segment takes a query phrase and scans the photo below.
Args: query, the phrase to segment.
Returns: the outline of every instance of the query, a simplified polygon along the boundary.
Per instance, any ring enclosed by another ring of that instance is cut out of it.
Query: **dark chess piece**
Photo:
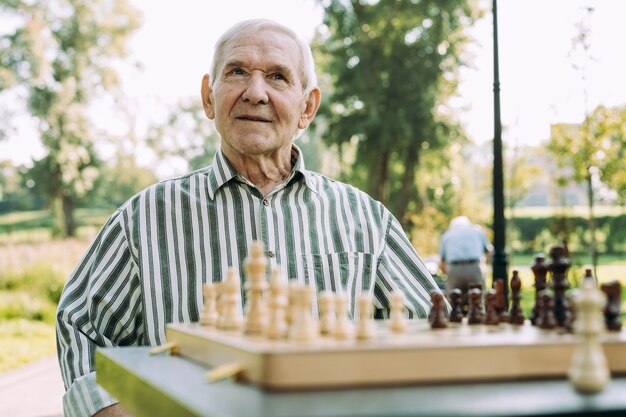
[[[568,301],[569,309],[569,319],[565,324],[564,326],[566,331],[570,333],[575,333],[574,325],[576,318],[576,306],[575,301],[571,293],[566,296]]]
[[[470,325],[478,324],[482,324],[484,319],[484,315],[482,301],[482,291],[478,288],[472,288],[468,293],[469,301],[469,305],[468,318],[467,323]]]
[[[558,326],[563,327],[571,321],[569,304],[566,295],[566,291],[570,288],[570,284],[567,278],[568,271],[571,265],[566,248],[562,245],[554,245],[550,250],[550,255],[551,261],[549,265],[549,270],[551,273],[551,285],[554,296],[553,300],[554,306],[554,316]]]
[[[509,315],[509,322],[514,325],[520,325],[524,324],[525,318],[522,311],[520,303],[521,303],[521,281],[517,270],[514,270],[510,281],[511,293],[511,307]]]
[[[554,300],[553,291],[546,289],[539,293],[540,302],[540,306],[539,317],[537,326],[543,329],[553,329],[557,326],[557,322],[554,315]]]
[[[509,321],[509,314],[507,310],[507,297],[505,293],[505,285],[504,280],[500,279],[496,279],[494,282],[494,287],[496,292],[496,296],[495,307],[497,312],[499,316],[499,321],[505,323]]]
[[[486,311],[484,320],[484,324],[489,325],[497,325],[500,323],[499,316],[497,309],[496,310],[497,294],[494,289],[489,289],[485,294],[485,301]]]
[[[432,329],[443,328],[447,328],[447,319],[445,313],[445,307],[444,296],[439,292],[434,292],[430,293],[432,305],[431,310],[429,317],[430,324]]]
[[[611,282],[602,284],[601,289],[605,294],[607,299],[604,310],[604,317],[607,331],[620,331],[622,327],[622,323],[620,319],[621,307],[621,285],[619,281],[611,281]]]
[[[538,294],[547,288],[547,280],[548,266],[545,260],[544,255],[540,253],[535,256],[535,262],[531,268],[534,276],[535,302],[530,315],[530,320],[533,325],[538,325],[536,321],[539,315],[539,299]]]
[[[463,319],[464,313],[463,315],[462,297],[462,293],[460,289],[453,289],[449,294],[449,298],[451,306],[451,312],[449,317],[449,321],[455,323],[461,323]]]

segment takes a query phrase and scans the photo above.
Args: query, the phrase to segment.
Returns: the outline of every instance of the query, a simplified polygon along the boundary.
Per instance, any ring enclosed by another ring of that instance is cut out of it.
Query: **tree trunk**
[[[594,194],[592,182],[592,175],[588,168],[587,171],[586,180],[588,199],[588,209],[589,215],[588,222],[590,234],[590,253],[593,270],[594,277],[598,280],[597,273],[597,260],[598,256],[597,251],[596,228],[594,212]]]
[[[400,187],[396,194],[393,210],[395,215],[401,223],[404,229],[405,230],[409,230],[408,218],[405,218],[408,210],[408,206],[411,199],[415,198],[415,175],[419,160],[419,142],[412,142],[407,150],[404,165],[405,169],[401,181]]]
[[[74,214],[75,204],[75,200],[67,196],[63,196],[62,200],[63,204],[63,211],[64,227],[65,231],[64,236],[68,238],[72,238],[76,236],[76,226]]]
[[[389,152],[382,152],[375,160],[372,166],[372,170],[368,179],[368,191],[373,198],[386,204],[388,203],[389,195]]]

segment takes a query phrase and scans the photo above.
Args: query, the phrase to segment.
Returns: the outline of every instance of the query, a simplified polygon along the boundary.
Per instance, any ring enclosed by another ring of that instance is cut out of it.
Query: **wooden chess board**
[[[527,321],[522,327],[503,324],[495,326],[461,324],[454,327],[432,330],[426,320],[409,320],[409,326],[405,334],[395,334],[389,331],[387,321],[377,321],[377,337],[372,340],[355,340],[339,341],[326,336],[309,343],[286,340],[274,340],[204,327],[197,324],[169,324],[166,331],[168,343],[175,343],[177,353],[213,368],[235,363],[242,369],[237,377],[270,390],[289,390],[455,382],[489,380],[515,380],[566,377],[573,353],[578,344],[578,336],[553,330],[542,330],[534,327]],[[605,333],[601,337],[604,351],[612,375],[626,374],[626,331]]]

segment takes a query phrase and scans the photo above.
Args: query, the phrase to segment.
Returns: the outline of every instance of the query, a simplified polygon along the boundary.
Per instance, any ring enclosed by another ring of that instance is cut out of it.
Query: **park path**
[[[56,356],[50,356],[38,361],[4,373],[0,373],[0,416],[5,417],[63,417],[62,400],[64,389]]]

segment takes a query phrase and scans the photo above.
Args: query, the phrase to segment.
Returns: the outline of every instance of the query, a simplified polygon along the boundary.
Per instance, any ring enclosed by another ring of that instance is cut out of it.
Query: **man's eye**
[[[230,71],[230,74],[239,75],[245,74],[244,73],[244,71],[240,68],[235,68]]]
[[[281,73],[276,73],[272,74],[272,79],[277,80],[279,80],[286,81],[286,77]]]

